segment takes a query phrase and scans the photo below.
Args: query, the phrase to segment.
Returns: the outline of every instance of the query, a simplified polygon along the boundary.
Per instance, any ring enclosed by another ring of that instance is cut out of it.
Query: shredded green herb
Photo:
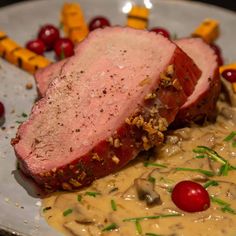
[[[109,231],[111,231],[118,228],[118,225],[114,223],[111,224],[102,229],[102,232]]]
[[[232,208],[231,209],[230,203],[226,202],[223,200],[219,198],[213,197],[215,196],[210,196],[211,201],[218,204],[218,205],[222,207],[219,209],[223,212],[226,212],[232,214],[236,214],[236,210]]]
[[[203,187],[206,188],[208,188],[210,186],[218,186],[219,184],[217,181],[212,180],[208,181],[207,183],[205,183]]]
[[[234,147],[235,149],[236,145],[236,141],[233,141],[232,143],[232,147]]]
[[[197,172],[205,175],[210,177],[214,176],[214,173],[211,171],[201,169],[187,168],[177,168],[174,170],[179,171],[188,171]]]
[[[92,196],[92,197],[96,197],[97,195],[101,195],[101,193],[97,192],[86,192],[85,195]]]
[[[142,236],[142,229],[141,225],[139,221],[135,221],[136,230],[140,236],[141,234]]]
[[[117,206],[115,200],[112,199],[111,202],[111,207],[113,211],[117,211]]]
[[[165,168],[167,168],[167,166],[162,164],[149,162],[144,162],[144,166],[146,167],[151,166]]]
[[[52,209],[52,207],[45,207],[44,209],[43,207],[43,212],[45,212]]]
[[[231,205],[227,205],[223,207],[220,209],[224,212],[225,212],[236,215],[236,210],[234,210],[234,209],[229,206]]]
[[[145,236],[161,236],[161,235],[153,233],[145,233]]]
[[[227,160],[226,160],[221,156],[214,150],[208,147],[204,146],[197,146],[197,148],[193,149],[193,152],[196,153],[204,155],[213,160],[218,162],[222,164],[226,164]]]
[[[236,131],[232,131],[229,135],[224,138],[223,141],[229,142],[229,141],[233,140],[236,135]]]
[[[223,206],[229,206],[230,204],[226,202],[219,198],[212,196],[210,196],[211,201],[218,204],[218,205]]]
[[[74,211],[70,208],[68,209],[63,212],[63,216],[67,216],[73,212]]]
[[[16,121],[16,123],[21,124],[24,122],[22,121]]]
[[[82,198],[81,194],[80,196],[79,194],[77,197],[78,202],[81,202]]]
[[[155,184],[156,180],[154,177],[150,176],[148,177],[148,181]]]
[[[230,167],[228,162],[225,163],[227,164],[222,165],[218,174],[220,176],[227,176],[228,174],[229,169],[230,171]]]
[[[27,114],[23,112],[22,115],[22,117],[27,117],[28,115]]]
[[[182,215],[177,213],[175,214],[165,214],[157,215],[147,216],[141,217],[131,218],[127,218],[123,219],[123,222],[132,222],[139,221],[147,219],[157,219],[164,218],[175,217],[182,216]]]

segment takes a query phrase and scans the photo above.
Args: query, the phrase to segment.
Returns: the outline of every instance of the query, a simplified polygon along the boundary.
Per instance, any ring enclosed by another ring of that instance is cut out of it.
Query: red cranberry
[[[223,71],[221,75],[222,75],[223,78],[232,83],[236,82],[236,69],[227,69]]]
[[[63,59],[67,57],[69,57],[73,55],[74,55],[74,45],[73,43],[70,39],[66,38],[61,38],[60,39],[59,38],[55,44],[54,49],[54,50],[56,54],[56,55],[59,59]]]
[[[169,39],[170,39],[170,34],[166,29],[158,27],[154,27],[156,28],[152,28],[150,31],[154,32],[158,34],[160,34]]]
[[[98,28],[103,28],[107,26],[110,26],[110,23],[108,19],[104,17],[100,16],[94,18],[90,21],[89,26],[89,30],[92,31]]]
[[[5,109],[4,106],[2,102],[0,102],[0,118],[4,117],[5,113]]]
[[[208,193],[204,187],[197,183],[190,181],[182,181],[177,184],[174,188],[172,192],[172,200],[178,208],[179,208],[184,211],[189,212],[196,212],[203,211],[209,208],[210,204],[210,198]]]
[[[217,56],[217,61],[219,66],[222,66],[224,63],[222,56],[222,54],[221,50],[219,46],[215,44],[210,44],[211,48],[215,51],[215,53]]]
[[[60,35],[59,31],[55,26],[51,25],[46,25],[40,28],[38,35],[38,38],[42,40],[46,46],[47,50],[49,50],[53,49],[55,42],[59,39]]]
[[[37,54],[41,55],[45,52],[46,48],[45,45],[42,40],[38,39],[33,40],[29,41],[26,45],[26,48]]]

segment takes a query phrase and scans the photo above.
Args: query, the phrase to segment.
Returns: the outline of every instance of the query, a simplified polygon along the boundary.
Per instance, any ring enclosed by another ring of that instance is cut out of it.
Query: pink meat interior
[[[217,66],[216,56],[213,50],[205,43],[199,38],[185,38],[187,39],[183,39],[176,41],[176,43],[183,51],[187,53],[189,57],[191,57],[202,72],[202,74],[199,80],[198,81],[193,93],[190,95],[185,103],[182,107],[183,108],[190,106],[192,102],[194,102],[204,93],[208,90],[209,90],[210,83],[209,78],[213,78],[215,71],[215,69]]]
[[[45,97],[38,102],[34,107],[29,120],[20,126],[19,133],[21,140],[14,146],[19,157],[22,158],[30,170],[39,173],[61,166],[87,153],[95,145],[101,140],[105,140],[113,134],[135,110],[143,101],[143,97],[157,87],[160,72],[164,70],[170,61],[174,53],[176,46],[172,43],[163,37],[153,33],[125,28],[115,28],[107,30],[99,30],[95,31],[81,44],[79,56],[75,56],[70,59],[63,68],[61,75],[51,83]]]

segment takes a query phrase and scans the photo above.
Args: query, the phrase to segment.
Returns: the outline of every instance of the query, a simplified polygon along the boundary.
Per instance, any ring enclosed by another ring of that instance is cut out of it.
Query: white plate
[[[17,125],[15,121],[20,121],[24,119],[21,114],[24,112],[29,113],[36,96],[36,90],[25,90],[25,83],[34,81],[32,76],[0,59],[0,100],[4,102],[6,109],[6,130],[0,130],[0,228],[11,232],[16,232],[23,235],[42,236],[55,236],[60,234],[50,228],[44,220],[39,216],[39,208],[40,200],[35,193],[33,186],[30,182],[22,177],[16,169],[16,164],[14,152],[10,144],[10,140],[15,134]],[[164,1],[152,0],[153,6],[150,18],[150,27],[157,26],[162,26],[168,29],[173,33],[177,33],[178,37],[188,36],[192,31],[204,18],[211,17],[219,20],[221,25],[221,36],[218,43],[222,47],[226,63],[236,59],[236,47],[235,43],[236,33],[236,15],[232,12],[208,5],[190,2],[178,1]],[[58,26],[60,9],[64,1],[62,0],[46,0],[44,1],[32,1],[7,7],[0,9],[0,29],[4,30],[12,38],[23,45],[28,40],[35,37],[40,25],[47,23],[52,23]],[[78,0],[84,10],[87,19],[97,15],[103,15],[109,18],[113,24],[125,25],[126,18],[121,9],[128,0]]]

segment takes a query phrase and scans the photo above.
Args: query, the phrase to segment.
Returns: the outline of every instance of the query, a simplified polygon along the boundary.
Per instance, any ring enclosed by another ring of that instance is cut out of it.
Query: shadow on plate
[[[26,191],[31,197],[36,198],[42,198],[46,196],[47,195],[32,179],[28,177],[24,174],[23,173],[17,166],[16,170],[13,170],[12,173],[14,177],[18,184],[20,184]]]

